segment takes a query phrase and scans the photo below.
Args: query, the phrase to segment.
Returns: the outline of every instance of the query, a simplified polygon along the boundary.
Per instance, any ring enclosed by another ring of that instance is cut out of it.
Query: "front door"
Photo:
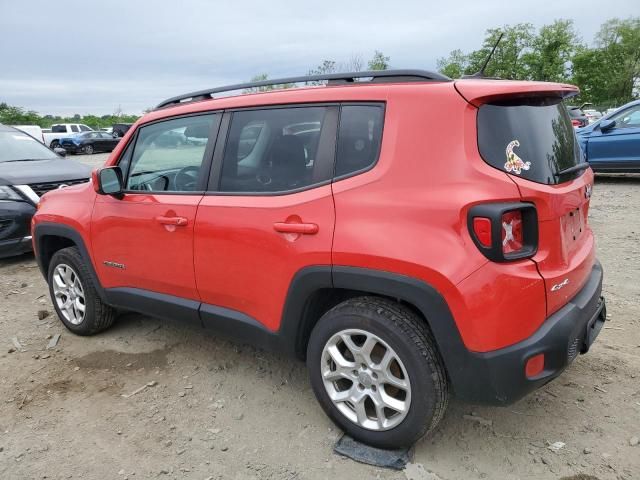
[[[331,186],[338,110],[336,106],[294,106],[283,108],[262,108],[226,113],[220,129],[220,138],[227,138],[226,144],[216,145],[209,192],[204,196],[198,210],[195,229],[194,248],[196,281],[203,305],[201,311],[204,323],[215,322],[218,314],[258,322],[271,331],[278,330],[289,287],[296,273],[306,266],[317,265],[330,266],[334,219],[334,207]]]
[[[595,168],[625,171],[633,169],[640,170],[640,104],[628,108],[611,117],[616,123],[614,127],[604,132],[597,128],[589,139],[587,147],[587,159]]]
[[[174,118],[140,127],[118,161],[123,173],[126,194],[121,198],[98,196],[93,212],[92,227],[92,240],[98,274],[104,288],[127,287],[189,299],[198,300],[193,267],[193,235],[197,208],[203,196],[220,115],[207,114]]]

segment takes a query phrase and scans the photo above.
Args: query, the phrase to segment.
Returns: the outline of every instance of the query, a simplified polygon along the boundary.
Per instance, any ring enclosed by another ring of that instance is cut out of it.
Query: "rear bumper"
[[[60,144],[59,146],[69,153],[77,153],[81,152],[83,147],[82,145],[68,144],[64,143],[66,144]]]
[[[31,203],[17,201],[13,202],[0,202],[0,258],[9,257],[31,251],[32,247],[30,228],[31,219],[35,211],[35,207]]]
[[[586,353],[600,331],[606,319],[605,299],[601,296],[603,270],[597,261],[584,287],[561,309],[549,317],[533,335],[523,341],[505,348],[485,353],[468,352],[465,364],[464,375],[458,375],[453,387],[458,397],[470,402],[501,405],[514,402],[558,376],[576,357],[579,353]],[[529,358],[542,353],[545,358],[543,371],[532,379],[525,376],[525,366]]]

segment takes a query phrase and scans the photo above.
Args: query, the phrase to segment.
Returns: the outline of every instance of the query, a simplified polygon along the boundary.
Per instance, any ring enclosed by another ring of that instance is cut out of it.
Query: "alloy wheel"
[[[410,380],[406,369],[397,353],[384,341],[376,335],[360,329],[347,329],[334,334],[325,345],[322,353],[321,374],[327,394],[338,410],[349,420],[363,428],[376,431],[388,430],[400,424],[409,412],[411,397],[411,389]]]
[[[69,265],[64,264],[60,264],[55,267],[53,275],[53,287],[54,299],[59,310],[67,321],[74,325],[79,325],[83,321],[85,316],[86,304],[83,286],[78,275]]]

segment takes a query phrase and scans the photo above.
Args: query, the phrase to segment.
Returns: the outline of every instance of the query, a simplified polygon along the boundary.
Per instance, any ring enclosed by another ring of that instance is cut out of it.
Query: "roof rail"
[[[157,105],[156,110],[178,104],[211,99],[213,94],[217,93],[261,87],[297,83],[305,83],[323,81],[328,81],[328,85],[337,84],[359,83],[355,79],[364,78],[370,78],[369,82],[373,83],[394,82],[401,83],[406,82],[451,81],[450,78],[438,73],[422,70],[387,70],[365,71],[345,73],[338,73],[293,77],[237,84],[192,92],[167,99]]]

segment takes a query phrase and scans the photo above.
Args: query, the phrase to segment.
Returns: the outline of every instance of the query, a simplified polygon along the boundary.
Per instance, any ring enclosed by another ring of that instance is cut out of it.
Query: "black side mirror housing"
[[[110,195],[118,198],[123,196],[123,191],[124,189],[122,172],[119,166],[113,166],[111,167],[105,167],[96,171],[94,177],[95,183],[94,187],[97,193],[103,195]]]
[[[62,157],[66,157],[66,153],[67,153],[65,149],[60,147],[57,147],[53,149],[54,152]]]
[[[616,126],[616,121],[614,120],[604,120],[599,124],[601,132],[605,132],[612,129]]]

